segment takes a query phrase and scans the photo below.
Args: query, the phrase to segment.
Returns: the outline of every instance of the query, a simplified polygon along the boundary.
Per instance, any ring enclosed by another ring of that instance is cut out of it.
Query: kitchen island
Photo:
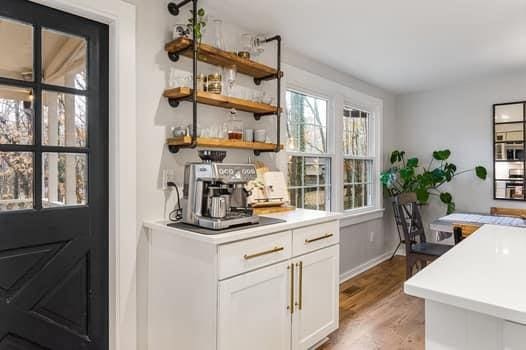
[[[426,350],[522,350],[526,348],[526,229],[522,228],[491,225],[484,226],[406,282],[404,287],[407,294],[425,299],[426,316]]]
[[[264,216],[283,220],[283,222],[257,227],[248,226],[241,230],[211,235],[207,235],[167,226],[167,222],[144,222],[148,241],[148,348],[159,350],[177,349],[196,350],[289,350],[310,349],[323,342],[326,336],[338,328],[339,258],[339,214],[299,209],[294,211]]]

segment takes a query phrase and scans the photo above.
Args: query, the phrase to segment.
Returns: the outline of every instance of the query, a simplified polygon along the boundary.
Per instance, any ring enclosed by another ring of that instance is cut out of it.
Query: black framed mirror
[[[526,163],[525,156],[526,150],[525,146],[526,132],[526,101],[518,102],[502,103],[493,105],[494,168],[494,199],[501,200],[512,200],[525,201],[525,182],[524,171]]]

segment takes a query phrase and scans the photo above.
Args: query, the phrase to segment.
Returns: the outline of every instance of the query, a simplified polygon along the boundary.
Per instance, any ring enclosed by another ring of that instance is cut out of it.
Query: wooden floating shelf
[[[199,103],[228,109],[233,108],[243,111],[258,114],[276,114],[278,109],[276,106],[243,99],[216,94],[202,91],[198,91],[197,96],[197,102]],[[163,95],[167,98],[176,100],[191,99],[193,91],[192,88],[182,87],[166,90]]]
[[[210,64],[223,67],[226,67],[235,65],[238,72],[257,78],[265,78],[273,75],[277,76],[277,69],[265,65],[251,60],[239,57],[236,53],[225,51],[209,45],[202,43],[199,45],[198,56],[198,60]],[[186,57],[192,58],[192,50],[193,40],[185,37],[181,37],[166,44],[164,49],[169,53],[178,53]]]
[[[215,138],[207,138],[197,137],[197,146],[200,147],[223,148],[234,149],[245,149],[259,151],[274,151],[276,148],[276,144],[259,142],[247,142],[239,140],[231,140]],[[167,141],[167,145],[172,146],[185,146],[191,144],[192,138],[189,136],[180,136],[182,137],[170,138]],[[280,145],[280,149],[283,149],[283,145]]]

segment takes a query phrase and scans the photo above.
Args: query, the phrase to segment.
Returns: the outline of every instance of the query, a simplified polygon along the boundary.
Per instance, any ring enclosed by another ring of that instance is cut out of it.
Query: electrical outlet
[[[162,184],[162,188],[163,190],[167,190],[169,188],[167,184],[170,182],[177,184],[178,179],[177,178],[175,169],[165,169],[164,171],[163,169]]]
[[[375,239],[375,232],[370,232],[369,239],[371,243],[373,243]]]

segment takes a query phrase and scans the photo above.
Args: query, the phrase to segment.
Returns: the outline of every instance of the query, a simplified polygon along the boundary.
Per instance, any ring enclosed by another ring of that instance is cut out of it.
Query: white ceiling
[[[223,17],[251,30],[282,34],[286,47],[366,81],[397,93],[405,93],[425,90],[484,75],[526,68],[526,0],[274,0],[221,0],[220,4],[215,0],[209,0],[204,3],[209,5]]]

